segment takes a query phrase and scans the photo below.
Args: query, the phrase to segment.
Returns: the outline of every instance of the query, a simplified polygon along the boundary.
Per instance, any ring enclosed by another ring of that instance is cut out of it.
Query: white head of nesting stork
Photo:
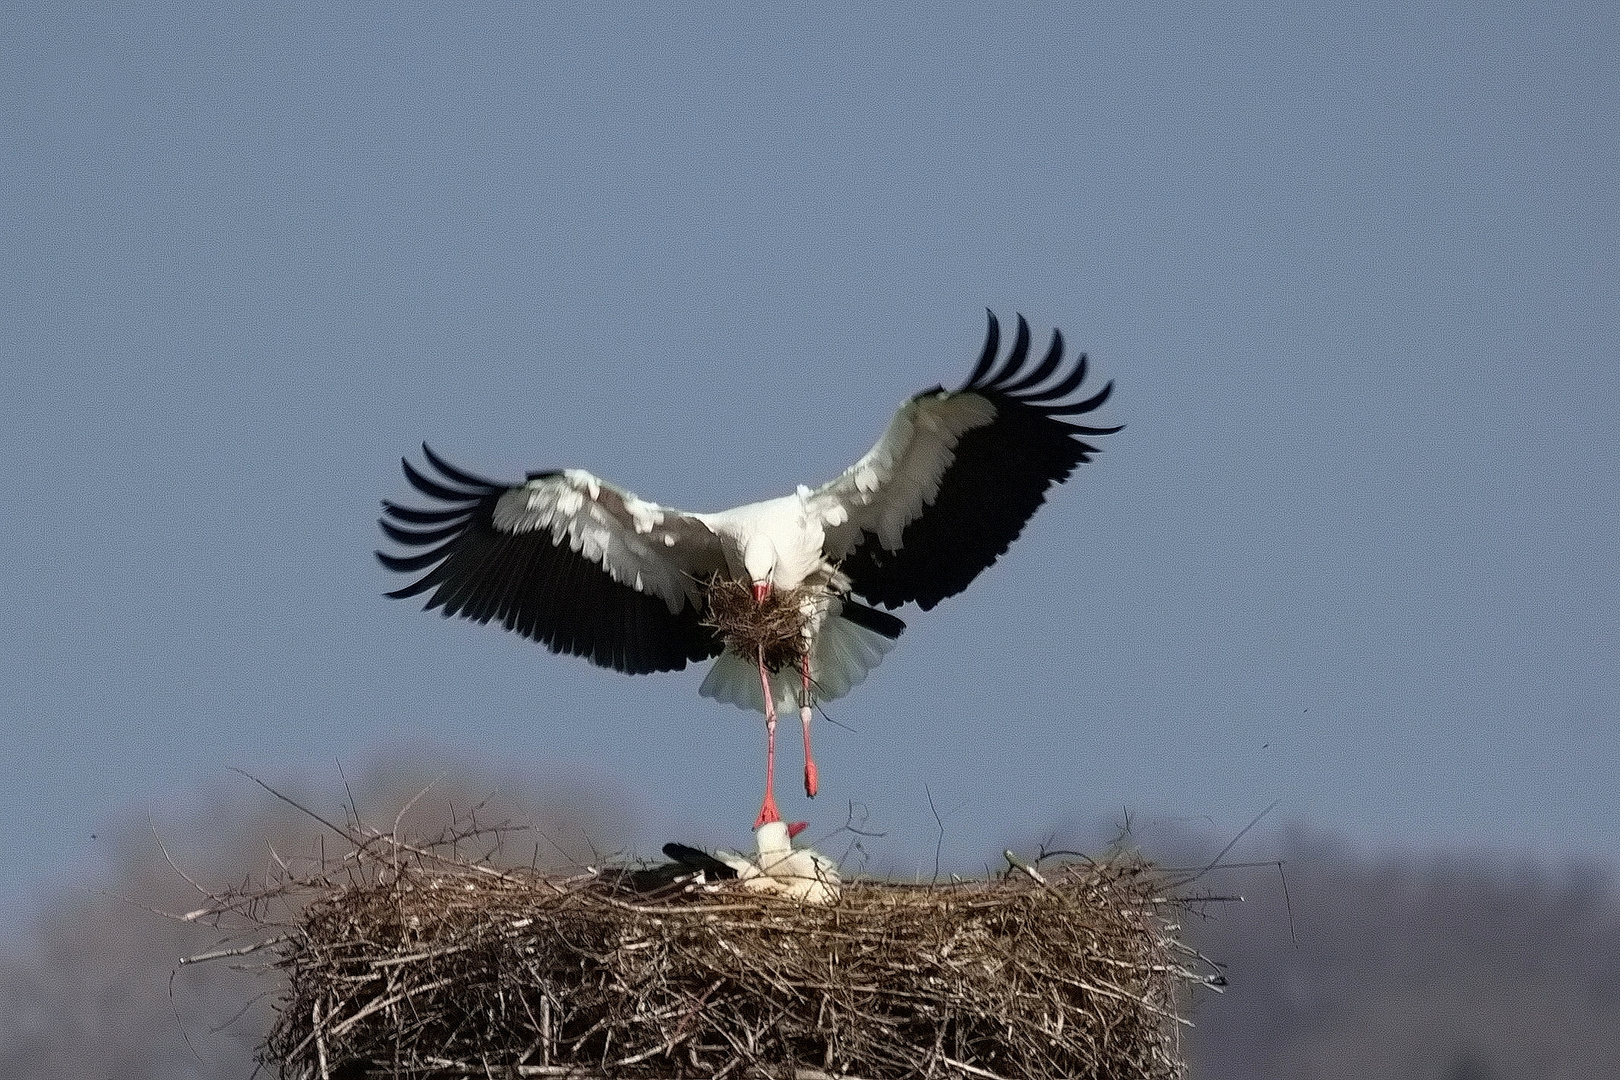
[[[523,484],[497,483],[458,469],[423,446],[432,477],[403,461],[408,482],[432,504],[414,508],[385,501],[381,529],[415,554],[377,554],[390,570],[422,575],[388,596],[403,598],[428,593],[427,608],[485,623],[493,620],[552,649],[630,674],[681,669],[689,662],[719,657],[700,688],[702,695],[766,713],[768,783],[757,824],[780,821],[771,786],[776,708],[799,704],[805,736],[807,794],[815,794],[818,777],[810,755],[809,722],[815,700],[835,700],[864,679],[905,628],[902,620],[869,604],[892,609],[912,602],[925,611],[962,590],[1004,553],[1047,494],[1097,451],[1082,437],[1112,434],[1118,427],[1087,427],[1063,419],[1093,411],[1109,397],[1111,382],[1084,399],[1070,400],[1086,376],[1086,356],[1065,366],[1063,338],[1055,330],[1045,356],[1030,368],[1030,330],[1022,315],[1006,359],[1001,359],[999,322],[990,313],[984,349],[967,381],[954,392],[935,387],[904,401],[873,450],[822,487],[713,514],[659,507],[580,469],[531,473]],[[711,581],[751,586],[757,604],[776,590],[804,589],[804,651],[798,670],[770,670],[762,658],[730,652],[709,617]]]

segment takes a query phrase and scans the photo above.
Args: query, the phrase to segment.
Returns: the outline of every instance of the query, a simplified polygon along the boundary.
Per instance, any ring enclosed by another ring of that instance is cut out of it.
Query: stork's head
[[[756,846],[761,857],[779,857],[791,852],[790,836],[786,823],[777,820],[760,825],[756,830]]]
[[[778,820],[760,825],[756,830],[756,845],[761,856],[781,857],[791,852],[791,840],[809,826],[807,822],[786,823]]]
[[[756,534],[748,538],[743,549],[744,570],[748,576],[756,603],[762,603],[771,591],[771,577],[775,569],[777,560],[776,550],[768,537]]]

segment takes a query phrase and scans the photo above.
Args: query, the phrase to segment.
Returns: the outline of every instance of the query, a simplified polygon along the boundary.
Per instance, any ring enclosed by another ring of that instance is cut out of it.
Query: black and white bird
[[[1083,437],[1111,434],[1117,427],[1086,427],[1062,418],[1088,414],[1106,402],[1113,384],[1076,399],[1088,366],[1084,353],[1066,364],[1063,337],[1055,330],[1045,354],[1032,364],[1030,328],[1022,315],[1004,358],[999,323],[992,312],[982,353],[964,385],[952,392],[937,386],[904,401],[876,446],[841,475],[822,486],[716,513],[689,512],[655,504],[580,469],[534,472],[522,483],[494,482],[460,470],[423,445],[427,470],[402,462],[408,482],[431,502],[424,508],[384,501],[383,532],[414,554],[377,554],[389,570],[421,575],[389,597],[427,596],[426,607],[482,623],[493,621],[560,652],[626,673],[668,671],[718,657],[699,690],[705,696],[765,713],[767,730],[766,793],[756,825],[780,820],[773,791],[776,714],[797,704],[804,734],[806,793],[813,796],[819,783],[809,741],[814,702],[836,699],[861,682],[900,636],[905,624],[887,611],[912,602],[925,611],[962,590],[1005,552],[1054,485],[1097,452]],[[792,591],[804,643],[793,666],[731,651],[711,615],[711,595],[720,583],[749,587],[758,606]]]
[[[617,880],[622,887],[645,896],[707,888],[735,881],[745,890],[777,895],[808,904],[831,904],[838,898],[841,884],[836,862],[809,847],[794,847],[791,840],[808,827],[808,822],[769,821],[755,826],[756,854],[752,857],[722,850],[712,853],[680,843],[666,843],[661,850],[671,862],[646,869],[623,872]]]

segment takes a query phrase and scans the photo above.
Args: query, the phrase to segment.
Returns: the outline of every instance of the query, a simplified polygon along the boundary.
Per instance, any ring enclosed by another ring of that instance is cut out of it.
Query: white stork
[[[774,894],[809,904],[829,904],[835,902],[840,892],[840,880],[836,863],[829,857],[809,848],[794,848],[790,841],[807,827],[807,822],[784,823],[780,821],[768,821],[755,826],[757,855],[754,859],[724,851],[716,852],[716,858],[734,870],[744,889]]]
[[[876,446],[840,476],[817,488],[716,513],[695,513],[657,505],[582,470],[535,472],[518,485],[494,482],[458,469],[422,446],[432,476],[402,460],[406,478],[434,504],[420,509],[385,501],[381,528],[391,539],[420,553],[377,556],[389,570],[423,575],[388,596],[402,599],[429,592],[426,607],[486,624],[492,620],[557,652],[583,656],[594,664],[633,674],[672,670],[719,656],[700,688],[701,695],[765,713],[767,732],[766,786],[756,826],[780,820],[773,793],[776,710],[798,704],[804,736],[806,793],[813,796],[819,784],[809,742],[814,701],[837,699],[863,680],[905,628],[900,618],[875,608],[915,603],[925,611],[960,591],[1007,550],[1053,486],[1097,451],[1080,437],[1106,435],[1120,428],[1080,426],[1060,418],[1093,412],[1109,397],[1112,382],[1084,399],[1072,400],[1086,374],[1086,355],[1065,366],[1062,333],[1054,331],[1046,354],[1030,368],[1030,330],[1022,315],[1006,358],[1000,359],[1000,325],[991,312],[983,352],[960,390],[935,387],[904,401]],[[746,584],[762,606],[775,590],[803,589],[804,643],[798,669],[769,670],[764,658],[732,653],[709,619],[709,591],[716,580]]]
[[[811,848],[793,848],[791,840],[808,827],[808,822],[769,821],[756,826],[756,854],[754,858],[726,851],[709,852],[679,843],[666,843],[661,850],[672,862],[645,870],[627,872],[618,880],[631,891],[646,894],[667,893],[677,886],[702,887],[737,880],[745,890],[776,894],[808,904],[830,904],[838,898],[841,883],[835,861]]]

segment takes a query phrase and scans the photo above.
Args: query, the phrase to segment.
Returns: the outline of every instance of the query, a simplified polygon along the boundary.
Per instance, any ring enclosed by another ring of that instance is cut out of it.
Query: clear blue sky
[[[743,842],[760,793],[761,724],[695,695],[701,672],[631,679],[381,597],[388,578],[372,559],[378,498],[405,494],[396,461],[425,438],[455,461],[493,475],[583,466],[669,505],[712,510],[828,479],[867,448],[903,396],[965,375],[981,340],[985,307],[1063,330],[1118,387],[1106,419],[1127,424],[969,592],[923,615],[868,684],[831,710],[857,734],[822,725],[823,800],[785,799],[784,812],[834,826],[847,799],[867,803],[892,855],[933,857],[926,782],[949,819],[947,858],[968,859],[1063,820],[1190,818],[1234,831],[1262,806],[1378,844],[1620,855],[1620,499],[1620,18],[1611,4],[1160,5],[1122,16],[1117,5],[625,5],[617,15],[543,13],[536,4],[7,4],[0,17],[0,592],[0,815],[6,823],[0,901],[96,862],[94,831],[112,815],[174,805],[236,766],[269,776],[333,771],[395,747],[566,770],[624,788],[654,845],[672,832]]]

